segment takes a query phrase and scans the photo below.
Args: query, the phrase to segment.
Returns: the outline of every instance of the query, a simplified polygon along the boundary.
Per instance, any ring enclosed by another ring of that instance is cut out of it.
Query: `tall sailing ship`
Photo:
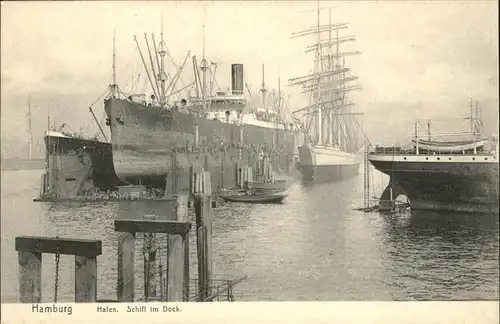
[[[283,170],[287,168],[293,152],[293,127],[280,116],[257,108],[247,102],[244,93],[243,64],[231,64],[231,92],[214,91],[216,81],[215,74],[217,63],[209,63],[205,56],[205,45],[203,41],[203,57],[199,65],[196,56],[192,57],[194,82],[184,87],[177,87],[180,76],[191,53],[187,54],[182,64],[177,66],[168,51],[162,32],[158,47],[153,33],[152,36],[152,51],[146,34],[145,37],[149,67],[136,38],[135,41],[153,93],[147,101],[145,94],[141,97],[125,94],[117,90],[104,104],[111,135],[114,168],[118,176],[129,183],[143,185],[175,191],[189,188],[189,166],[198,166],[212,172],[212,183],[213,189],[231,184],[234,179],[234,162],[240,158],[256,166],[254,159],[258,154],[266,154],[270,156],[277,167]],[[165,67],[166,55],[177,69],[169,76]],[[194,88],[197,94],[181,98],[180,93]]]
[[[356,40],[355,36],[339,36],[339,31],[348,28],[348,23],[331,24],[331,11],[329,24],[320,25],[320,11],[318,7],[317,16],[317,25],[297,33],[293,33],[292,38],[312,35],[316,36],[316,43],[307,47],[306,52],[315,52],[313,73],[305,76],[289,79],[291,85],[301,85],[304,93],[308,93],[310,100],[309,105],[294,112],[295,120],[300,123],[305,136],[304,144],[298,148],[301,172],[304,180],[320,182],[343,180],[355,176],[358,172],[361,161],[360,148],[358,137],[359,124],[356,118],[357,113],[351,112],[351,107],[355,105],[347,100],[347,93],[361,88],[358,84],[351,84],[359,78],[350,74],[350,68],[346,67],[345,60],[346,56],[362,54],[358,51],[348,52],[340,51],[340,44]],[[325,38],[325,33],[329,35]]]

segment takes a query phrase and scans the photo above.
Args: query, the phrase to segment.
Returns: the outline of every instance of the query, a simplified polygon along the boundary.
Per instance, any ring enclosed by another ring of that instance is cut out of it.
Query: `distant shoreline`
[[[8,158],[6,159],[1,159],[1,171],[24,170],[40,170],[45,168],[45,158],[37,158],[30,160],[26,159],[12,158]]]

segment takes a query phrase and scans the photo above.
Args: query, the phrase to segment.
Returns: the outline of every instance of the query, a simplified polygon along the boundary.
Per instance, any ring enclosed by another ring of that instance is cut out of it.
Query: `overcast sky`
[[[230,63],[243,63],[246,82],[255,92],[261,82],[261,63],[265,64],[267,85],[276,87],[280,77],[283,90],[290,94],[290,106],[296,110],[307,102],[298,88],[286,87],[288,78],[307,74],[312,67],[312,53],[304,54],[304,48],[313,42],[312,38],[290,38],[292,32],[299,31],[316,24],[316,1],[236,2],[112,2],[2,2],[1,43],[1,86],[2,138],[26,138],[27,130],[26,116],[28,96],[31,92],[35,136],[41,137],[45,126],[48,105],[59,123],[66,121],[76,130],[83,124],[92,122],[87,107],[100,96],[110,83],[113,29],[116,29],[117,79],[122,89],[127,90],[138,73],[144,81],[145,76],[133,37],[135,33],[144,51],[144,33],[154,33],[159,38],[161,13],[164,17],[164,37],[176,63],[180,64],[189,50],[193,56],[202,57],[202,14],[205,7],[206,56],[219,64],[217,79],[222,88],[228,86]],[[363,90],[353,94],[352,100],[358,104],[356,110],[365,112],[364,123],[370,136],[376,141],[387,137],[380,130],[386,128],[403,128],[407,126],[382,125],[390,122],[407,123],[417,117],[467,116],[469,96],[478,99],[493,116],[498,116],[498,5],[496,1],[434,1],[322,2],[320,7],[332,7],[332,20],[350,22],[350,26],[344,35],[356,35],[357,41],[347,49],[362,51],[362,55],[348,59],[347,63],[362,84]],[[102,100],[95,105],[96,113],[102,118]],[[327,24],[328,11],[323,11],[321,20]],[[190,60],[186,70],[192,71]]]

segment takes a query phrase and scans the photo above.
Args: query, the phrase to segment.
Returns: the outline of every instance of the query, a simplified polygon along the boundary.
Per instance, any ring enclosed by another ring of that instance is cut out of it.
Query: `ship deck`
[[[414,156],[429,155],[462,156],[491,156],[492,154],[486,150],[478,150],[475,152],[471,150],[469,151],[465,151],[461,153],[457,153],[452,151],[448,152],[437,152],[421,149],[420,148],[418,154],[416,148],[407,148],[399,146],[378,146],[368,152],[369,155],[374,156]]]

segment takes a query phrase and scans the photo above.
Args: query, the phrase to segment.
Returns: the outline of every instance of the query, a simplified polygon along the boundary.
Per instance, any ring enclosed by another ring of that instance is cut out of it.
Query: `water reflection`
[[[392,277],[390,281],[397,291],[393,299],[434,299],[457,300],[482,299],[484,295],[498,296],[498,215],[484,214],[478,215],[416,211],[404,214],[383,215],[387,256],[391,266]],[[484,281],[485,276],[490,279]]]
[[[363,177],[359,177],[332,184],[309,185],[298,181],[291,186],[289,195],[282,205],[264,206],[240,204],[225,204],[213,210],[213,272],[219,277],[232,278],[249,277],[234,289],[237,300],[420,300],[492,299],[498,298],[498,215],[474,215],[412,211],[404,215],[385,215],[377,213],[365,213],[353,210],[363,204]],[[150,214],[167,218],[175,207],[175,203],[146,201],[108,202],[36,203],[30,200],[39,193],[35,184],[40,178],[38,173],[26,174],[11,172],[6,175],[2,174],[2,270],[1,279],[2,298],[7,301],[18,301],[17,254],[14,249],[14,237],[25,235],[54,236],[103,240],[103,254],[98,257],[98,299],[116,299],[117,251],[117,234],[112,226],[115,219],[141,218]],[[62,255],[61,260],[59,301],[72,301],[74,297],[74,258]],[[42,281],[44,301],[50,302],[53,297],[55,264],[53,254],[43,257]],[[136,242],[136,297],[141,299],[143,286],[142,251],[142,236],[138,234]],[[191,277],[196,279],[196,238],[193,230],[189,238],[190,250]],[[165,238],[159,236],[160,258],[164,264],[166,258]],[[195,220],[194,211],[190,208],[189,219],[194,225]]]

